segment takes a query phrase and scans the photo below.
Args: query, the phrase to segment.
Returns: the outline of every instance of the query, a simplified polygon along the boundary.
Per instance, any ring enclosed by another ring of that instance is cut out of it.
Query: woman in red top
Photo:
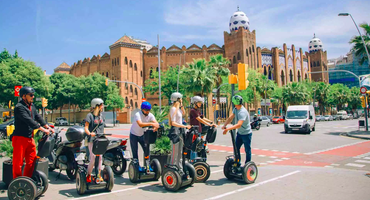
[[[202,129],[201,124],[203,124],[207,126],[211,126],[216,127],[216,124],[212,124],[214,123],[210,120],[204,117],[199,110],[204,102],[204,100],[202,97],[198,96],[194,96],[191,100],[191,101],[194,105],[190,112],[190,125],[193,126],[199,126],[198,132],[201,133],[202,133]]]

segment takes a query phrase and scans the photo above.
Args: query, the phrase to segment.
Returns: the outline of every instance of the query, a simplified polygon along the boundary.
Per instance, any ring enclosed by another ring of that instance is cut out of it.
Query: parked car
[[[273,120],[272,122],[273,117],[269,115],[267,116],[266,116],[270,121],[272,124]]]
[[[340,111],[336,114],[340,117],[340,120],[347,120],[348,118],[347,112],[345,111]]]
[[[270,119],[266,116],[262,116],[258,118],[262,120],[260,121],[261,127],[262,125],[265,126],[269,127],[269,126],[271,123]]]
[[[285,121],[284,117],[282,116],[276,116],[274,117],[273,118],[273,123],[279,124],[280,123],[284,123]]]
[[[55,125],[59,126],[68,125],[68,122],[66,118],[62,117],[58,117],[57,119],[56,117]]]
[[[325,121],[333,121],[333,116],[329,115],[325,115],[324,117]]]
[[[348,119],[354,119],[354,118],[352,114],[348,114]]]
[[[0,140],[8,138],[7,137],[7,126],[15,124],[14,123],[14,117],[13,119],[7,120],[8,121],[1,124],[0,125]]]
[[[325,117],[321,115],[316,115],[316,121],[325,121]]]

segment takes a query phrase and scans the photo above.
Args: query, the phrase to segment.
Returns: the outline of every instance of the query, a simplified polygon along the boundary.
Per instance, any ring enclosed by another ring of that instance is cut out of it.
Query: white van
[[[337,115],[338,117],[339,115],[339,119],[342,120],[346,120],[350,117],[347,115],[347,112],[343,110],[342,110],[338,112]]]
[[[315,132],[315,114],[314,109],[312,105],[296,105],[292,106],[289,106],[285,117],[285,121],[284,125],[285,133],[287,133],[290,131],[299,131],[304,132],[310,134],[311,130]]]

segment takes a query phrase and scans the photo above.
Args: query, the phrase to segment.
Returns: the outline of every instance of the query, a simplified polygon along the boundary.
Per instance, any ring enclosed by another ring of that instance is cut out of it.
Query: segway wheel
[[[193,185],[195,183],[196,179],[196,173],[195,169],[193,165],[187,162],[185,163],[185,167],[186,169],[185,170],[187,171],[189,175],[192,180],[190,184],[191,185]]]
[[[256,125],[256,130],[259,130],[260,129],[260,125],[258,125],[257,127]]]
[[[233,176],[231,175],[232,171],[232,166],[234,162],[235,161],[231,158],[227,159],[224,165],[223,171],[226,178],[230,180],[233,179]]]
[[[155,181],[159,180],[160,177],[162,173],[162,171],[160,163],[157,159],[154,159],[152,160],[150,165],[154,172],[155,172],[155,176],[154,180],[157,180]]]
[[[129,178],[132,183],[134,183],[138,182],[138,178],[139,174],[138,169],[138,163],[134,162],[130,162],[129,167]]]
[[[166,190],[171,191],[178,191],[182,184],[182,180],[180,174],[175,170],[170,168],[166,168],[163,173],[162,178],[162,183]]]
[[[103,171],[103,175],[102,175],[104,180],[107,184],[105,189],[110,192],[113,188],[114,184],[114,174],[111,167],[109,166],[105,166],[104,170]]]
[[[246,163],[246,164],[243,168],[243,179],[247,184],[254,183],[257,178],[258,174],[258,169],[255,163],[251,161],[251,162]]]
[[[84,171],[80,170],[79,169],[76,175],[76,186],[77,192],[79,195],[83,195],[85,192],[87,188],[86,177],[86,173]]]
[[[120,152],[116,152],[114,155],[114,161],[113,159],[114,165],[113,164],[112,169],[115,175],[120,176],[125,172],[127,167],[127,162],[125,158],[124,160],[123,154]]]
[[[207,163],[203,162],[198,162],[193,165],[195,169],[196,175],[196,183],[203,182],[207,181],[210,176],[211,170],[210,171],[210,167]]]
[[[11,182],[8,188],[8,198],[10,199],[21,200],[33,200],[36,198],[37,194],[37,187],[35,183],[31,178],[27,177],[18,177]]]
[[[37,185],[37,190],[38,190],[37,194],[40,194],[36,196],[40,196],[42,195],[47,191],[48,187],[48,179],[46,175],[41,171],[36,170],[33,175],[32,178],[36,183]]]

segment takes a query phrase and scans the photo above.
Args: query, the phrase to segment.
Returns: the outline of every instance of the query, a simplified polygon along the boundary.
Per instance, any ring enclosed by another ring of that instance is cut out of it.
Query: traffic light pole
[[[368,103],[367,105],[367,95],[364,96],[365,100],[365,119],[366,127],[366,131],[368,131],[368,120],[367,107]]]
[[[232,98],[234,95],[235,88],[235,84],[231,84],[231,102],[230,102],[232,105],[232,113],[235,107],[233,103],[232,102]],[[235,123],[236,119],[235,121],[236,118],[234,116],[233,122],[232,122],[234,126],[236,122]]]

